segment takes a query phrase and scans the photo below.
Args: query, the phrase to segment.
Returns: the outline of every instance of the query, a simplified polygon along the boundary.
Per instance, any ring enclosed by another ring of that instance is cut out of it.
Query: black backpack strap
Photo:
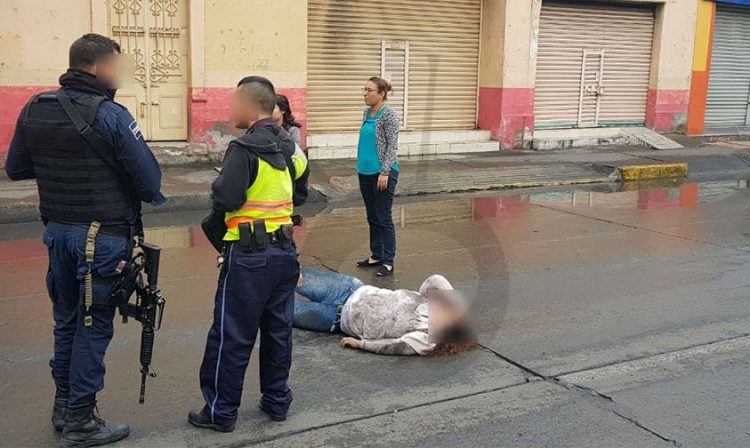
[[[96,132],[91,126],[102,103],[106,98],[102,96],[91,96],[87,120],[85,120],[77,107],[72,102],[70,98],[59,91],[54,94],[66,114],[73,123],[77,130],[84,140],[94,151],[115,173],[122,183],[123,186],[132,193],[133,209],[140,213],[140,201],[137,195],[131,178],[117,160],[112,151],[107,151],[104,149],[110,146],[99,137]],[[134,235],[142,235],[142,224],[140,218],[136,217],[134,224]]]
[[[107,146],[96,133],[96,131],[89,125],[92,123],[98,109],[105,98],[100,96],[94,96],[92,102],[88,116],[90,122],[84,119],[78,108],[74,105],[69,97],[57,91],[56,97],[66,114],[73,123],[79,133],[82,137],[104,162],[108,165],[120,175],[125,175],[124,171],[116,159],[113,153],[102,149]]]
[[[86,123],[90,126],[92,126],[96,117],[97,112],[101,105],[107,98],[103,96],[92,96],[91,99],[91,103],[89,107],[89,113],[85,119]]]

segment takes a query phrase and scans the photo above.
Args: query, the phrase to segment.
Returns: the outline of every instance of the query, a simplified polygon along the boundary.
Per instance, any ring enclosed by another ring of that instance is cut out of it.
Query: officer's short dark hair
[[[275,89],[273,83],[269,79],[262,76],[257,76],[249,76],[245,77],[239,81],[238,86],[239,87],[249,83],[255,82],[263,84],[275,93]]]
[[[248,95],[252,100],[258,104],[262,112],[270,115],[273,113],[276,103],[276,96],[274,87],[269,79],[259,76],[249,76],[242,79],[238,84],[238,86],[242,92]]]
[[[90,68],[100,60],[111,55],[121,53],[121,47],[117,42],[105,36],[92,33],[84,35],[73,43],[70,48],[69,55],[69,67],[77,69],[86,69]]]

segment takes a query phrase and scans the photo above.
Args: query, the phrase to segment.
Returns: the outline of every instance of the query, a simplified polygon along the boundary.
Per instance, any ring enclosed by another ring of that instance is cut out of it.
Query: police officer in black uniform
[[[204,401],[202,409],[188,414],[188,421],[195,426],[227,433],[234,430],[242,395],[245,374],[258,333],[260,337],[259,367],[261,396],[259,408],[275,421],[284,421],[293,398],[288,382],[292,350],[292,324],[294,304],[294,291],[299,275],[298,255],[293,240],[293,206],[302,204],[307,196],[308,163],[303,151],[271,117],[276,99],[274,86],[267,78],[250,76],[241,80],[233,98],[231,109],[232,120],[239,129],[247,129],[246,133],[229,144],[221,173],[212,186],[212,200],[214,212],[220,215],[226,225],[217,237],[208,235],[217,247],[223,244],[225,257],[215,298],[214,319],[208,334],[200,375],[200,383]]]
[[[62,432],[62,446],[97,446],[112,443],[128,436],[129,428],[125,425],[107,425],[95,414],[96,394],[103,388],[105,351],[112,337],[115,308],[105,303],[117,278],[116,266],[121,260],[129,259],[134,235],[140,234],[141,201],[159,204],[165,200],[160,192],[161,174],[158,163],[146,144],[135,120],[125,108],[113,102],[121,71],[120,46],[114,41],[101,35],[86,34],[71,45],[69,57],[69,70],[59,78],[61,89],[34,96],[21,112],[7,158],[6,171],[12,180],[37,178],[42,219],[45,223],[44,242],[48,249],[49,263],[47,286],[52,303],[54,320],[54,356],[50,362],[56,390],[52,418],[55,429]]]

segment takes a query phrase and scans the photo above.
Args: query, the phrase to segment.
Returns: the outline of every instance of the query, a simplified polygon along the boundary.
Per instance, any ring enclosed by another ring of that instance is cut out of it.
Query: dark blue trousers
[[[260,375],[261,401],[265,408],[275,415],[286,415],[292,400],[292,392],[287,383],[291,362],[292,340],[292,326],[294,310],[294,292],[299,274],[298,258],[295,248],[285,250],[275,245],[262,252],[252,252],[235,243],[228,246],[225,263],[220,274],[218,289],[216,294],[213,322],[209,331],[203,360],[200,371],[200,385],[206,403],[203,412],[214,423],[224,426],[233,424],[236,420],[241,398],[245,373],[259,331],[260,334]]]
[[[89,268],[85,258],[86,238],[88,227],[50,222],[45,229],[44,242],[48,249],[49,263],[47,278],[47,288],[53,305],[54,329],[54,356],[50,361],[57,397],[68,398],[71,406],[86,405],[95,402],[97,392],[103,389],[105,370],[104,360],[105,352],[114,334],[113,323],[115,308],[103,305],[91,308],[93,323],[88,327],[83,325],[83,308],[84,278]],[[127,238],[100,233],[97,237],[94,262],[91,267],[95,278],[94,297],[98,300],[106,300],[117,277],[116,265],[126,257]]]
[[[359,181],[360,189],[366,209],[366,213],[369,226],[369,236],[372,259],[380,260],[389,265],[393,265],[396,253],[396,237],[395,228],[392,217],[392,209],[395,190],[398,179],[398,171],[392,170],[389,176],[387,189],[380,191],[376,188],[379,174],[369,175],[359,174]]]

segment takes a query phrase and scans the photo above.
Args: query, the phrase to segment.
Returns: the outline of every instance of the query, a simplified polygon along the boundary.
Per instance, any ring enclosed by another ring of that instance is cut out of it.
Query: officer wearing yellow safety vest
[[[241,398],[244,377],[259,328],[260,332],[260,378],[261,392],[260,407],[274,421],[285,420],[293,396],[287,382],[291,362],[294,291],[299,275],[299,265],[292,237],[293,207],[306,199],[307,161],[301,149],[272,119],[276,96],[272,83],[263,77],[251,76],[240,81],[232,102],[231,112],[232,120],[238,128],[248,128],[247,133],[229,144],[221,173],[212,186],[214,214],[223,214],[226,231],[223,237],[224,258],[215,299],[213,322],[209,332],[200,374],[200,384],[205,404],[201,410],[189,413],[187,421],[196,426],[228,433],[234,429]]]

